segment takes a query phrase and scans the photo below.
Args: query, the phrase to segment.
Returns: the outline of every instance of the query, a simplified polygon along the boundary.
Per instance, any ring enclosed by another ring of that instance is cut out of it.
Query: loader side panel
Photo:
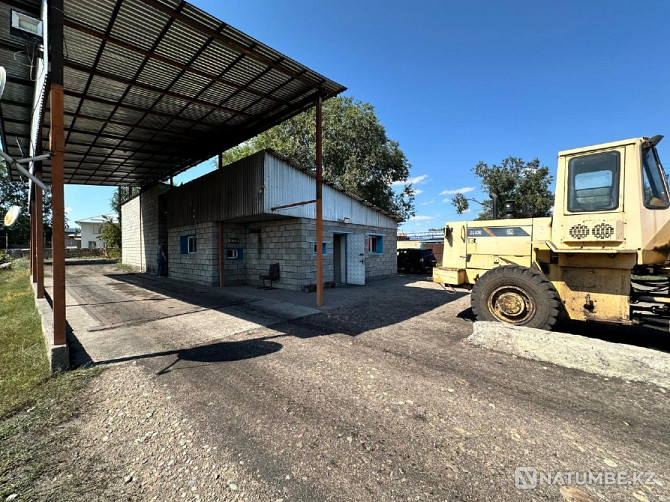
[[[475,269],[485,271],[503,265],[511,263],[530,267],[532,260],[533,219],[524,219],[522,220],[497,220],[468,223],[466,249],[467,253],[466,264],[466,269]]]

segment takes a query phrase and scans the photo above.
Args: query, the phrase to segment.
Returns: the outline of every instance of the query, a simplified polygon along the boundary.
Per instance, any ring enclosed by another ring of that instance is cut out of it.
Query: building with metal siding
[[[314,199],[316,179],[310,174],[293,166],[285,159],[271,151],[262,151],[178,187],[157,186],[126,202],[122,208],[123,248],[123,262],[149,272],[156,272],[156,246],[163,243],[168,255],[167,273],[171,277],[214,286],[223,285],[260,284],[259,275],[267,272],[271,264],[280,263],[280,279],[274,287],[290,289],[306,289],[316,283],[316,232]],[[335,284],[362,284],[373,278],[396,274],[396,248],[397,218],[328,184],[323,186],[323,240],[324,282]],[[167,235],[161,243],[146,237]],[[163,207],[158,201],[165,200]]]

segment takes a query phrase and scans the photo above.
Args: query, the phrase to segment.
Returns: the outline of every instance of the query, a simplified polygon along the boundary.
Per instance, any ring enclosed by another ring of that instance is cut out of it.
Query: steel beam
[[[53,346],[66,344],[65,270],[65,247],[64,232],[65,228],[64,209],[64,147],[65,143],[64,132],[63,49],[63,0],[50,0],[49,5],[49,22],[51,71],[50,76],[50,149],[54,154],[51,160],[52,210],[52,247],[53,289],[52,298],[54,339]]]
[[[34,194],[32,191],[29,196],[29,240],[30,262],[30,271],[31,281],[33,284],[36,283],[35,266],[36,261],[35,242],[36,238],[35,231],[35,213]],[[32,186],[30,190],[33,190]]]
[[[218,237],[219,257],[219,287],[224,287],[224,267],[225,263],[224,248],[223,222],[224,221],[219,221],[218,223],[219,239]]]
[[[323,253],[322,255],[323,241],[322,194],[322,97],[318,96],[316,104],[316,249],[316,280],[317,306],[321,306],[324,304],[323,293],[324,282],[323,281]]]
[[[35,216],[35,240],[33,245],[35,249],[35,261],[34,268],[36,279],[36,298],[44,298],[44,238],[43,215],[43,192],[41,188],[35,184],[34,208]],[[35,162],[35,174],[39,179],[42,175],[42,162]]]

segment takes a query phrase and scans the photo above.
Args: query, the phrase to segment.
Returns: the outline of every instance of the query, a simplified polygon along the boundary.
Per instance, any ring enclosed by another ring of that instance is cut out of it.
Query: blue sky
[[[544,2],[532,1],[420,1],[416,2],[345,0],[334,3],[308,1],[196,0],[194,4],[255,38],[349,88],[346,94],[373,105],[390,138],[397,140],[412,165],[411,178],[416,180],[416,217],[402,225],[401,229],[410,232],[443,226],[445,221],[470,218],[474,215],[457,215],[449,200],[455,190],[472,188],[468,196],[485,198],[471,169],[479,161],[497,163],[509,155],[531,160],[537,157],[555,173],[556,155],[559,150],[633,137],[661,134],[668,136],[659,146],[661,157],[670,168],[670,29],[670,2],[654,1],[642,5],[617,0]],[[69,221],[108,212],[112,188],[68,185],[65,190]],[[179,176],[177,183],[199,176],[211,168],[205,164]]]

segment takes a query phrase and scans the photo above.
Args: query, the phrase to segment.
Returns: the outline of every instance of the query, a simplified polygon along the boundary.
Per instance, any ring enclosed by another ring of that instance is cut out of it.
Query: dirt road
[[[299,310],[297,314],[269,314],[264,301],[245,300],[242,292],[210,300],[215,310],[199,310],[197,300],[168,318],[167,290],[181,291],[182,301],[188,304],[187,291],[171,281],[160,283],[138,276],[116,277],[117,272],[105,267],[67,268],[73,300],[68,308],[75,316],[74,328],[89,353],[121,342],[137,349],[111,358],[114,392],[102,387],[89,395],[92,417],[105,417],[105,406],[152,407],[165,403],[196,430],[193,440],[208,452],[205,460],[191,460],[198,470],[210,473],[201,463],[227,465],[233,477],[183,477],[171,484],[165,482],[161,454],[146,456],[147,448],[157,452],[174,447],[174,434],[155,434],[142,443],[123,437],[123,418],[116,422],[114,439],[100,448],[111,458],[116,447],[121,459],[139,459],[123,490],[137,499],[161,495],[159,484],[164,482],[166,499],[323,500],[670,500],[670,395],[658,386],[605,378],[477,348],[463,341],[472,332],[467,297],[447,294],[425,279],[408,277],[379,281],[352,292],[353,301],[325,311]],[[524,466],[543,472],[625,473],[632,480],[634,472],[654,472],[652,484],[619,486],[596,484],[563,487],[544,484],[526,491],[515,487],[515,468]],[[117,322],[101,328],[100,317],[86,316],[83,304],[109,303],[111,293],[135,300],[121,303],[130,323]],[[81,425],[89,438],[109,433],[84,421]],[[145,289],[146,299],[122,284]],[[161,422],[146,427],[160,432]],[[242,308],[245,319],[233,316]]]

